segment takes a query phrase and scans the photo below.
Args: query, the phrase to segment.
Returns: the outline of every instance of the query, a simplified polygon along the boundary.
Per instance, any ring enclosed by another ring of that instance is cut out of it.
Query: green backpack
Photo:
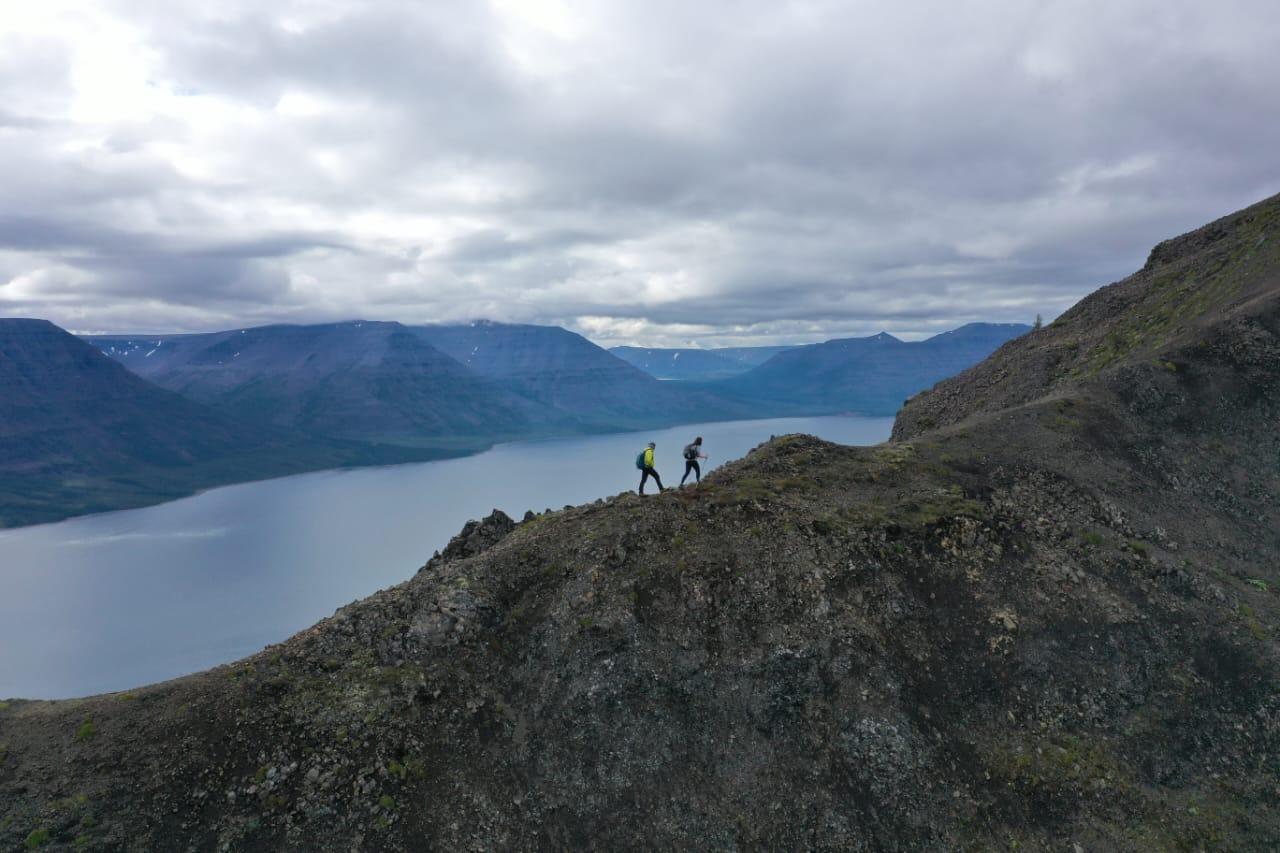
[[[635,464],[637,469],[644,470],[646,466],[645,463],[645,459],[646,451],[641,451],[636,458]]]

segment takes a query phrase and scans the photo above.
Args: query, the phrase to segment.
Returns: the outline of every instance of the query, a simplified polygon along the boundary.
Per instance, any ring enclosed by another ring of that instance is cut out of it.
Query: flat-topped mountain
[[[703,349],[681,348],[645,348],[629,346],[617,346],[609,349],[610,353],[658,379],[699,381],[725,378],[743,373],[760,364],[777,354],[795,348],[788,346],[770,346]]]
[[[691,488],[643,498],[631,494],[514,523],[500,513],[470,526],[408,582],[349,606],[286,642],[233,665],[131,693],[66,702],[8,702],[0,713],[0,844],[15,849],[27,838],[91,849],[798,849],[1275,850],[1280,839],[1276,756],[1280,754],[1280,596],[1280,196],[1160,248],[1148,268],[906,407],[896,441],[874,448],[839,447],[802,436],[779,437]]]
[[[469,325],[415,326],[415,331],[431,344],[482,375],[497,381],[512,391],[572,417],[587,429],[620,429],[749,416],[750,409],[701,389],[672,386],[661,382],[574,333],[558,327],[477,322]]]
[[[973,323],[919,342],[905,342],[885,333],[863,338],[840,339],[783,351],[754,369],[708,386],[723,393],[760,401],[762,405],[771,405],[810,413],[847,412],[875,415],[893,415],[907,397],[978,362],[1008,340],[1027,333],[1029,325]]]
[[[86,465],[111,466],[132,461],[181,465],[232,448],[244,439],[235,427],[177,395],[152,386],[76,338],[43,319],[0,319],[0,435],[5,443],[0,462],[9,472],[82,471]]]
[[[373,454],[350,454],[336,447],[298,447],[293,435],[280,431],[255,429],[141,379],[82,340],[43,320],[0,319],[0,527],[47,521],[81,513],[146,504],[181,496],[214,484],[373,459]]]
[[[207,334],[148,338],[93,337],[93,343],[143,377],[180,394],[242,418],[340,439],[426,447],[479,446],[492,439],[534,435],[562,420],[553,411],[505,389],[430,345],[414,332],[395,322],[353,322],[308,326],[278,325]]]

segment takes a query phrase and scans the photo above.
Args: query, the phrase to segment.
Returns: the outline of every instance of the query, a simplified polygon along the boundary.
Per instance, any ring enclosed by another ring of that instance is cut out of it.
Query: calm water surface
[[[430,463],[325,472],[226,487],[164,505],[0,532],[0,697],[62,698],[123,689],[163,680],[237,659],[285,638],[352,601],[408,578],[468,520],[481,517],[496,507],[518,519],[527,510],[576,504],[635,488],[639,477],[632,460],[649,439],[658,443],[658,468],[667,486],[678,484],[683,468],[679,450],[697,434],[704,435],[708,469],[740,456],[773,434],[804,432],[846,444],[873,444],[888,439],[892,418],[824,417],[703,424],[649,432],[507,444],[475,456]]]

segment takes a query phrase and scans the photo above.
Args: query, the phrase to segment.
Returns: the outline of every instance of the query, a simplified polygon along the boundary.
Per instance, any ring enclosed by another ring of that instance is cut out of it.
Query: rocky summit
[[[286,642],[230,666],[136,691],[61,703],[9,701],[0,712],[0,845],[103,850],[516,850],[557,848],[935,850],[1275,850],[1280,843],[1280,438],[1280,196],[1158,247],[1141,273],[1096,293],[1054,323],[1006,345],[986,362],[908,403],[892,442],[868,449],[836,446],[803,436],[781,436],[691,488],[643,498],[630,494],[515,522],[499,514],[474,524],[407,582],[349,606]]]

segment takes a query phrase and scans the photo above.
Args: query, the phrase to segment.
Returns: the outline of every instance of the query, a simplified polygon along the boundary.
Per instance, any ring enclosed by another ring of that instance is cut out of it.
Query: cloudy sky
[[[812,0],[359,0],[79,0],[0,0],[0,316],[41,316],[78,331],[207,330],[260,323],[369,318],[418,322],[486,318],[567,325],[604,344],[693,345],[805,341],[888,330],[912,337],[975,320],[1021,321],[1054,316],[1084,294],[1139,267],[1152,244],[1280,190],[1280,9],[1273,0],[882,1]]]

